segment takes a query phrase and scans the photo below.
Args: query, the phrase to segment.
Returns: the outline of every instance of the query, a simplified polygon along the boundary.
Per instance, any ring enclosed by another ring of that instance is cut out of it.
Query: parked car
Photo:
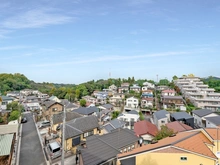
[[[21,120],[21,123],[26,123],[27,122],[27,118],[25,117],[24,116]]]
[[[43,128],[49,126],[50,126],[50,121],[43,121],[39,126],[39,128]]]
[[[61,156],[61,147],[59,143],[55,141],[56,142],[49,143],[48,148],[49,154],[52,160],[53,159],[54,159]]]

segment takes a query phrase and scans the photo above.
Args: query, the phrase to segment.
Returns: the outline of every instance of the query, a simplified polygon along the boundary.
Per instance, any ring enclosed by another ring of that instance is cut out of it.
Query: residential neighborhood
[[[94,165],[105,165],[109,164],[118,165],[140,165],[144,164],[155,165],[162,165],[169,161],[169,165],[188,164],[216,164],[220,161],[219,150],[220,134],[219,130],[220,122],[219,108],[218,101],[220,102],[220,94],[202,83],[198,77],[180,77],[179,79],[173,80],[174,86],[166,86],[166,87],[148,82],[144,82],[140,85],[127,83],[123,83],[119,86],[112,84],[106,89],[93,91],[91,95],[86,95],[77,100],[73,101],[42,93],[38,90],[24,89],[20,91],[7,92],[7,95],[0,95],[1,117],[2,121],[0,127],[1,145],[4,149],[0,151],[0,164],[15,165],[30,164],[32,161],[35,164],[60,164],[64,160],[65,164]],[[19,117],[13,121],[11,116],[13,111],[20,111]],[[35,151],[39,157],[33,160],[28,159]],[[19,110],[13,110],[15,104]],[[8,122],[4,119],[7,117],[11,118]],[[198,102],[201,98],[206,101]],[[193,110],[188,108],[193,106]],[[31,147],[35,147],[34,151]],[[207,101],[211,99],[212,102]]]

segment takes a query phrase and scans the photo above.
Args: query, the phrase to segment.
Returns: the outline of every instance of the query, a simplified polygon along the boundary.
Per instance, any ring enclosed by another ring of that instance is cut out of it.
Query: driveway
[[[27,123],[24,123],[22,127],[22,133],[21,142],[20,155],[19,164],[22,165],[46,165],[46,163],[43,152],[40,142],[38,134],[33,119],[32,113],[27,113],[23,115],[28,119]]]

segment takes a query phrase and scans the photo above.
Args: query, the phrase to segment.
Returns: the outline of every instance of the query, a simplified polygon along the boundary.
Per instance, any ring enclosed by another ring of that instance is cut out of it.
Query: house
[[[120,128],[115,130],[110,133],[99,136],[100,135],[95,135],[87,138],[86,141],[86,146],[78,149],[80,154],[79,157],[79,164],[82,165],[95,165],[99,164],[112,165],[116,165],[117,161],[117,154],[122,153],[128,153],[132,151],[134,149],[139,147],[138,140],[140,139],[136,136],[135,136],[133,131],[126,129],[124,129]]]
[[[117,85],[116,87],[113,83],[110,87],[109,85],[109,90],[112,91],[117,92]]]
[[[75,112],[84,116],[94,115],[98,114],[96,113],[100,111],[99,110],[97,107],[90,106],[92,107],[79,107],[79,108],[72,111],[73,112]]]
[[[154,143],[137,148],[130,152],[126,153],[122,153],[118,155],[118,159],[121,165],[141,165],[145,164],[154,165],[180,165],[184,164],[191,165],[216,165],[218,162],[218,157],[216,156],[216,152],[218,147],[216,139],[220,137],[220,136],[216,136],[217,129],[212,129],[214,130],[208,129],[204,130],[201,129],[197,130],[193,130],[179,133],[174,136],[165,138],[161,140],[153,142]],[[219,144],[219,139],[218,142]]]
[[[31,111],[35,111],[35,110],[39,111],[43,108],[39,105],[41,104],[37,101],[33,101],[29,102],[23,102],[22,104],[27,112],[28,111],[30,110]]]
[[[154,98],[150,97],[148,98],[142,98],[141,101],[141,106],[142,108],[149,107],[153,107],[153,104]]]
[[[69,112],[75,109],[79,108],[80,107],[76,104],[70,102],[69,100],[65,99],[61,99],[60,98],[61,102],[59,102],[65,106],[65,110],[68,112]]]
[[[19,98],[20,96],[20,91],[10,91],[12,92],[7,92],[6,96],[9,97],[15,98]]]
[[[9,124],[5,125],[0,125],[0,160],[0,164],[5,165],[9,165],[17,163],[15,161],[17,150],[16,144],[17,145],[19,144],[17,143],[19,139],[18,132],[18,124],[14,124],[10,125]]]
[[[198,110],[194,110],[192,111],[192,115],[194,118],[194,125],[197,127],[201,127],[205,128],[206,126],[206,117],[210,117],[219,116],[215,113],[213,113],[213,111],[209,109],[200,109]]]
[[[7,104],[12,103],[10,102],[14,101],[14,98],[13,98],[6,96],[0,96],[2,100],[2,102],[0,102],[0,109],[5,110],[7,109]]]
[[[175,96],[175,92],[176,94],[175,90],[169,89],[165,90],[164,89],[161,93],[162,96]]]
[[[164,110],[165,109],[170,108],[175,108],[175,109],[179,108],[180,110],[184,110],[186,109],[184,104],[182,96],[163,96],[161,97],[161,101],[163,105]]]
[[[87,104],[88,103],[96,104],[96,98],[89,96],[83,96],[82,99],[86,100]]]
[[[42,112],[44,117],[46,120],[50,120],[52,116],[52,115],[57,114],[63,111],[63,105],[61,103],[53,101],[45,101],[41,103],[42,108]]]
[[[170,118],[171,121],[179,121],[183,123],[192,127],[193,129],[194,127],[194,117],[185,112],[174,112],[176,113],[171,113]]]
[[[93,116],[89,116],[76,118],[65,123],[65,131],[64,138],[65,136],[64,150],[67,151],[71,151],[75,154],[76,154],[77,146],[85,144],[86,137],[96,134],[99,134],[100,132],[98,121],[98,119],[97,117],[92,115]],[[62,126],[61,127],[61,134],[63,133]],[[62,137],[62,135],[59,136]]]
[[[125,93],[129,92],[129,85],[130,87],[129,83],[123,83],[122,82],[121,87],[118,88],[118,93]]]
[[[149,90],[145,91],[144,91],[141,96],[141,98],[153,98],[153,91]]]
[[[55,96],[51,96],[50,98],[49,96],[49,100],[57,102],[61,103],[60,102],[62,101]]]
[[[154,123],[157,127],[160,131],[162,125],[166,125],[169,121],[170,123],[170,113],[165,110],[160,110],[153,113],[153,119]]]
[[[159,91],[162,91],[168,89],[169,89],[169,87],[164,85],[160,85],[162,86],[158,86],[155,88]]]
[[[114,109],[113,105],[109,104],[103,104],[105,105],[100,105],[98,108],[102,110],[108,110],[112,111]]]
[[[123,102],[123,100],[125,97],[125,95],[121,93],[113,93],[112,97],[109,98],[109,102],[114,105],[116,106],[120,106]]]
[[[133,91],[137,93],[140,93],[141,89],[141,87],[135,84],[134,85],[130,87],[130,91]]]
[[[125,124],[125,128],[132,129],[134,129],[134,123],[138,121],[140,116],[139,117],[139,113],[135,110],[131,110],[131,111],[123,113],[118,116],[118,119],[123,121],[127,124]]]
[[[56,114],[52,115],[51,123],[51,127],[53,131],[57,131],[58,130],[58,126],[59,126],[63,123],[63,119],[64,113],[63,112]],[[83,116],[75,112],[67,112],[65,113],[66,115],[65,121],[67,122],[76,118],[82,117]]]
[[[154,89],[155,87],[156,86],[152,83],[148,82],[144,82],[143,85],[145,87],[148,89]]]
[[[105,124],[103,126],[103,133],[106,134],[104,133],[109,133],[114,130],[120,128],[125,128],[125,124],[127,124],[122,120],[120,120],[116,118],[116,119],[111,120]]]
[[[138,99],[134,97],[129,97],[131,98],[127,98],[126,101],[126,107],[129,108],[138,108],[139,104],[139,100]]]
[[[135,123],[134,124],[134,129],[135,135],[139,136],[137,137],[142,137],[143,141],[144,139],[144,144],[149,144],[151,142],[158,132],[158,130],[156,126],[157,125],[155,125],[150,122],[146,120],[142,120],[144,121],[139,121]]]
[[[205,117],[206,121],[206,127],[209,128],[220,128],[220,116],[213,116],[211,117]]]
[[[175,133],[186,131],[194,129],[190,126],[183,123],[179,121],[174,121],[172,122],[166,124],[166,125],[169,129],[173,130],[174,134]]]

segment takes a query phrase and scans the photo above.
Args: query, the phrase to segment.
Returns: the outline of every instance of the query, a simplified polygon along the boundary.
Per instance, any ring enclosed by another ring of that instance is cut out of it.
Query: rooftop
[[[212,113],[213,113],[213,111],[209,109],[200,109],[198,110],[193,110],[192,113],[200,117],[203,117]]]
[[[134,131],[137,136],[146,135],[144,134],[149,134],[153,136],[156,136],[157,132],[158,134],[158,130],[156,126],[156,125],[153,124],[148,121],[144,120],[142,121],[141,121],[134,123]]]

